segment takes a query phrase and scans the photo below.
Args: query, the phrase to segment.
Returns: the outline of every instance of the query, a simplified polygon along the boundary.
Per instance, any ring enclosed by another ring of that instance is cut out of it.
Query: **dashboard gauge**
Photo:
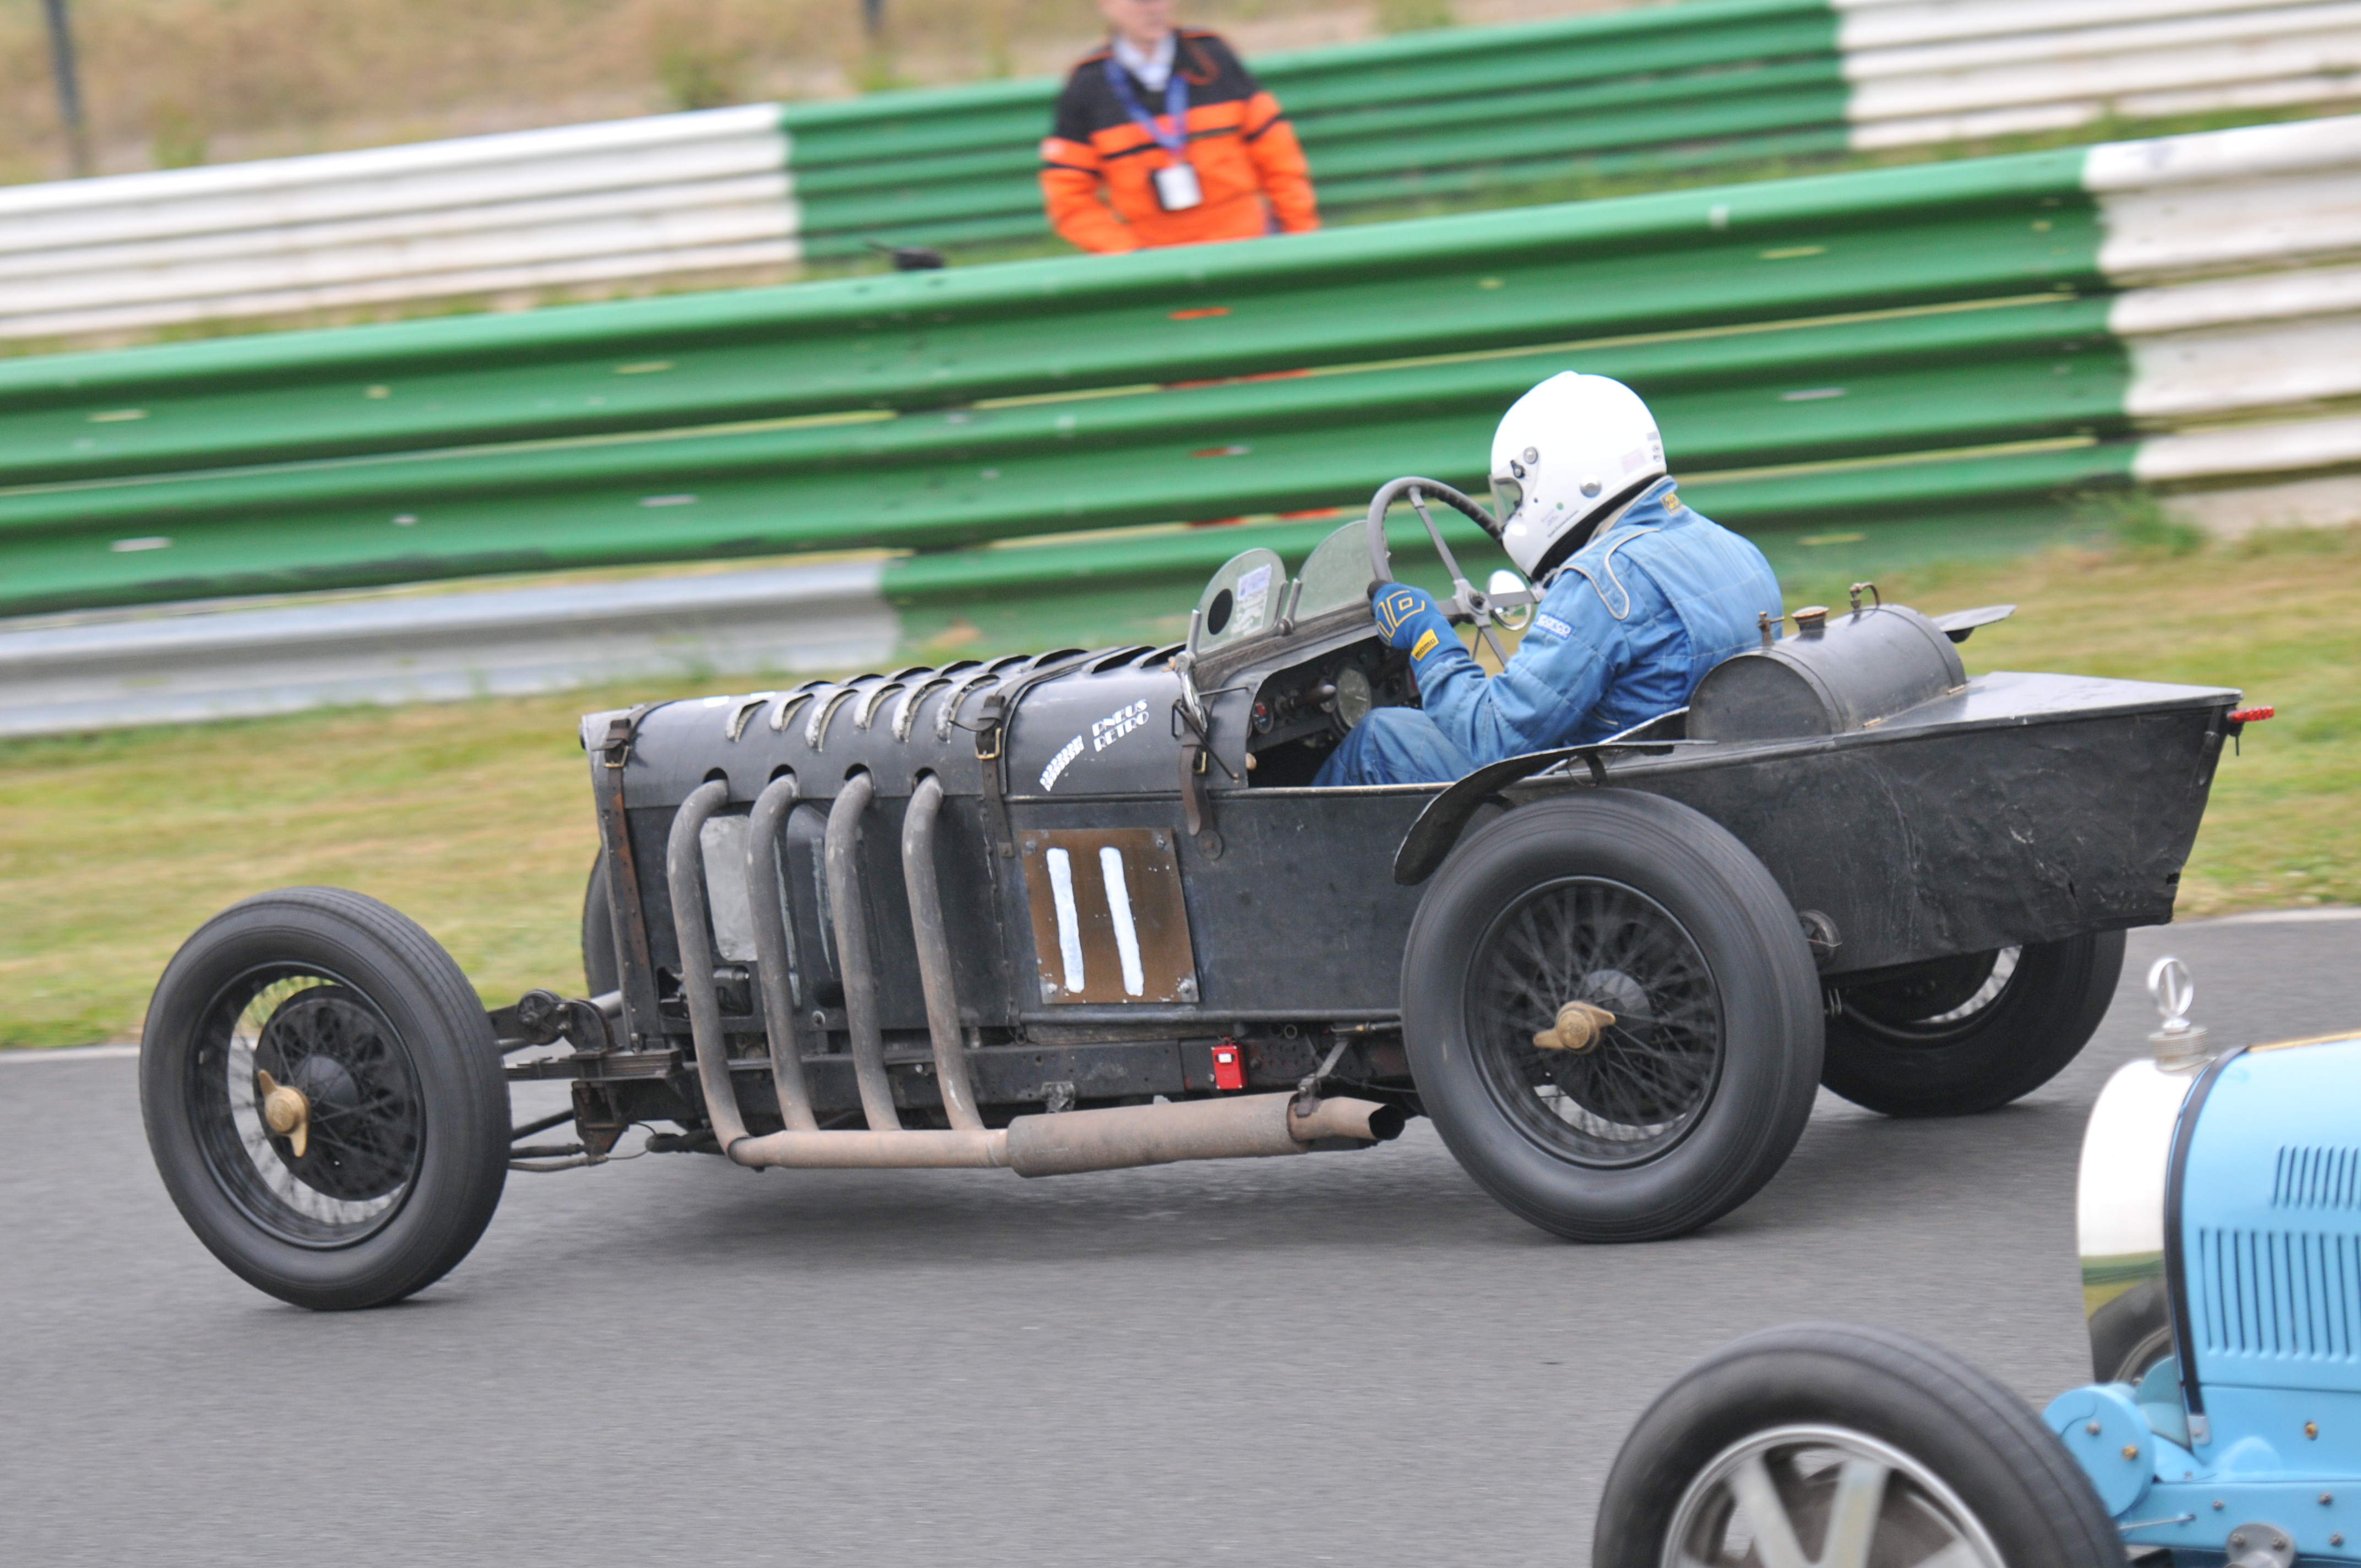
[[[1334,702],[1335,714],[1348,728],[1360,722],[1369,712],[1373,705],[1373,694],[1370,682],[1366,673],[1356,666],[1347,665],[1334,678],[1336,693]]]

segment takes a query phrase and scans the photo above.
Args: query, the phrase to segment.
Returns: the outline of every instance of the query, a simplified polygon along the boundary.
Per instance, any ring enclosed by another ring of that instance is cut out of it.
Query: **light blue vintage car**
[[[2296,1562],[2361,1562],[2361,1035],[2346,1034],[2215,1051],[2188,1017],[2192,987],[2178,960],[2161,960],[2148,977],[2164,1017],[2153,1056],[2119,1069],[2093,1106],[2081,1157],[2077,1224],[2096,1382],[2061,1394],[2037,1419],[2001,1384],[1934,1346],[1894,1332],[1824,1322],[1793,1325],[1736,1341],[1690,1370],[1644,1413],[1619,1456],[1599,1510],[1594,1568],[2060,1568],[2146,1560],[2162,1568],[2288,1568]]]

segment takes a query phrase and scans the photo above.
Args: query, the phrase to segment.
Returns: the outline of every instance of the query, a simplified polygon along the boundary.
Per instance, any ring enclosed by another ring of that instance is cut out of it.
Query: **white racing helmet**
[[[1498,426],[1491,448],[1490,484],[1507,552],[1523,572],[1535,578],[1557,566],[1589,539],[1600,521],[1668,472],[1654,417],[1636,393],[1612,378],[1567,371],[1541,382],[1514,402]]]

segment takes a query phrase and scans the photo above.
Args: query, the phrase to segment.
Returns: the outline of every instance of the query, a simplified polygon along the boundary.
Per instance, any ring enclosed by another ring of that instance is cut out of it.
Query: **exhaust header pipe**
[[[681,804],[667,837],[667,869],[697,1074],[715,1138],[729,1158],[742,1166],[817,1168],[1005,1168],[1032,1178],[1215,1158],[1260,1157],[1363,1146],[1398,1137],[1409,1117],[1400,1107],[1350,1098],[1307,1100],[1309,1091],[1022,1116],[1003,1130],[982,1127],[956,1036],[956,1003],[932,863],[933,830],[942,795],[939,781],[925,779],[914,797],[902,844],[932,1038],[950,1129],[902,1129],[885,1069],[855,850],[861,818],[872,801],[874,784],[863,773],[850,778],[831,806],[822,850],[843,974],[854,1069],[868,1130],[816,1130],[785,992],[785,931],[775,907],[775,865],[750,865],[750,887],[762,891],[759,929],[771,1064],[785,1131],[761,1136],[748,1135],[732,1080],[716,989],[701,845],[701,828],[729,802],[726,781],[705,782]],[[756,804],[756,852],[767,861],[771,838],[796,797],[791,778],[768,786]]]
[[[888,1131],[791,1131],[736,1140],[728,1146],[729,1157],[741,1165],[816,1168],[929,1168],[1005,1167],[1028,1178],[1203,1159],[1268,1157],[1363,1146],[1398,1137],[1409,1115],[1399,1107],[1348,1098],[1321,1100],[1307,1113],[1298,1112],[1295,1094],[1276,1093],[1017,1117],[1006,1129]]]

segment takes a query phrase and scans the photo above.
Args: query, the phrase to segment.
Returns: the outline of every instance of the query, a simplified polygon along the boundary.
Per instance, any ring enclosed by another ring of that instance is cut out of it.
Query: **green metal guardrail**
[[[2335,0],[2217,0],[2202,12],[2173,0],[2060,0],[2041,11],[1896,0],[1688,0],[1614,13],[1507,27],[1439,30],[1256,60],[1255,67],[1297,123],[1327,212],[1345,218],[1423,197],[1523,191],[1546,181],[1737,169],[1839,152],[1941,144],[2155,115],[2350,100],[2361,30]],[[815,258],[857,251],[873,237],[913,244],[1006,239],[1042,235],[1033,148],[1046,128],[1057,83],[1035,82],[873,96],[856,103],[784,108],[803,252]]]
[[[1255,68],[1297,124],[1327,213],[1349,218],[1420,198],[1524,191],[1549,181],[1776,167],[1778,161],[1839,152],[1942,144],[2156,115],[2350,100],[2361,31],[2337,0],[2220,0],[2202,13],[2174,0],[2060,0],[2041,11],[1894,0],[1684,0],[1680,3],[1510,27],[1439,30],[1256,60]],[[1029,81],[782,109],[805,256],[854,253],[873,237],[906,244],[1005,240],[1042,235],[1034,146],[1047,127],[1057,82]]]
[[[2097,287],[2095,208],[2079,184],[2084,154],[2079,150],[1529,209],[1511,225],[1480,214],[1115,258],[1078,258],[541,311],[0,362],[0,486],[456,445],[653,432],[707,422],[840,417],[1669,331],[1708,329]]]
[[[1057,83],[1038,81],[873,95],[827,104],[757,104],[400,147],[0,189],[0,342],[67,344],[192,325],[598,287],[705,280],[860,251],[872,241],[950,244],[1049,242],[1035,169]],[[1458,207],[1590,193],[1606,174],[1642,186],[1700,170],[1723,181],[1783,174],[1795,156],[1949,148],[2026,131],[2053,135],[2107,121],[2207,113],[2268,116],[2361,93],[2361,18],[2351,0],[2056,0],[2045,6],[1925,4],[1925,0],[1686,0],[1680,4],[1507,27],[1445,29],[1257,60],[1300,124],[1328,216],[1373,222],[1432,196]],[[1517,246],[1524,217],[1498,213],[1452,240],[1463,252]],[[664,357],[666,326],[726,334],[731,308],[641,317]],[[404,341],[413,373],[448,345],[432,336]],[[766,311],[754,337],[774,342],[787,316]],[[459,345],[507,340],[459,327]],[[650,407],[647,395],[617,395],[611,407]]]
[[[1044,534],[1348,507],[1401,471],[1477,484],[1490,424],[1518,391],[1567,365],[1622,377],[1650,398],[1689,497],[1708,514],[1747,528],[1928,510],[1985,513],[2136,472],[2140,349],[2116,327],[2115,251],[2169,269],[2185,199],[2145,203],[2085,188],[2172,177],[2183,152],[2251,206],[2279,161],[2298,171],[2292,203],[2328,169],[2361,162],[2361,121],[2322,123],[1530,210],[1512,225],[1460,216],[1182,251],[1045,261],[769,290],[0,363],[0,610],[19,611],[544,568],[873,546],[930,552],[891,574],[892,592],[1073,581],[1167,551],[1232,550],[1235,540],[975,554],[969,547]],[[2287,224],[2274,267],[2352,243],[2335,220]]]
[[[862,545],[942,549],[1035,533],[1346,503],[1396,470],[1471,477],[1488,424],[1518,391],[1570,357],[1553,344],[1651,334],[1572,356],[1637,384],[1655,403],[1685,471],[1765,467],[2118,433],[2125,368],[2091,303],[2096,239],[2074,154],[2059,154],[1535,211],[1506,236],[1482,219],[1444,219],[1192,252],[1065,260],[781,290],[0,364],[0,605],[28,609],[570,565]],[[1899,470],[1739,481],[1712,503],[1738,521],[1870,504],[1925,474]],[[2059,459],[2046,453],[1971,466],[2007,494],[2056,482]]]
[[[2081,289],[2098,286],[2090,203],[2076,187],[2080,155],[2059,154],[1533,210],[1510,232],[1475,217],[1422,221],[1202,250],[1049,261],[747,292],[0,363],[0,607],[31,609],[586,564],[867,545],[937,550],[1029,534],[1348,503],[1396,470],[1469,477],[1489,421],[1524,387],[1570,359],[1630,379],[1654,400],[1684,469],[1755,468],[2116,433],[2125,367]],[[1879,500],[1902,479],[1747,480],[1719,503],[1737,520]]]
[[[1688,4],[1504,27],[1449,29],[1257,59],[1257,74],[1280,98],[1312,159],[1323,207],[1334,214],[1433,194],[1583,174],[1632,173],[1845,149],[1847,94],[1835,13],[1824,0],[1697,0]],[[1059,83],[1031,81],[879,95],[840,104],[787,105],[783,111],[807,256],[858,253],[872,237],[934,244],[1016,238],[1043,234],[1037,156]]]

